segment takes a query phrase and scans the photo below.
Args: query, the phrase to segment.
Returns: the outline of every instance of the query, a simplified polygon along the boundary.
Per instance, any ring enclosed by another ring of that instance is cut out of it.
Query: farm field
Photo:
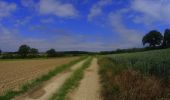
[[[115,100],[113,99],[120,100],[169,100],[170,98],[170,49],[164,49],[162,50],[155,50],[142,52],[118,54],[108,55],[100,58],[99,62],[100,68],[101,83],[103,87],[102,88],[102,94],[103,100]]]
[[[74,100],[146,100],[169,100],[170,98],[170,49],[163,49],[161,50],[156,50],[141,52],[132,53],[114,54],[106,55],[102,56],[98,56],[98,58],[92,57],[85,57],[79,60],[75,61],[75,63],[70,64],[66,67],[62,66],[60,71],[55,74],[53,72],[49,73],[51,78],[44,81],[40,81],[39,86],[32,87],[26,91],[18,95],[13,96],[13,100]],[[15,67],[18,68],[11,71],[19,77],[14,77],[14,75],[8,78],[9,82],[7,80],[5,86],[10,86],[6,89],[12,88],[13,89],[17,89],[19,85],[23,84],[22,82],[30,81],[33,78],[40,76],[45,73],[55,68],[55,66],[58,66],[73,60],[78,59],[78,57],[71,57],[69,58],[48,59],[38,60],[31,60],[9,61],[1,61],[1,67],[6,62],[8,66],[10,65],[9,69],[12,69],[12,65],[17,64],[24,69],[18,69],[21,67]],[[11,76],[7,69],[6,70],[7,73],[1,74],[1,77],[5,79],[5,74]],[[10,78],[12,80],[13,77],[14,81],[10,82]],[[19,73],[23,71],[25,73]],[[4,99],[7,100],[12,100],[10,99]],[[17,84],[11,84],[16,83]]]
[[[27,60],[14,60],[0,61],[0,94],[1,95],[6,91],[10,89],[11,91],[11,89],[15,90],[19,89],[20,86],[25,83],[35,78],[52,70],[56,67],[67,63],[74,60],[78,59],[80,57],[67,57],[65,58],[61,58],[45,59]]]
[[[0,0],[0,100],[170,100],[170,0]]]

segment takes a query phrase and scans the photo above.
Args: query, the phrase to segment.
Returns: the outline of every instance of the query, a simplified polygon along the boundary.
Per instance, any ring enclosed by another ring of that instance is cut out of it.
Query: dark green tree
[[[166,47],[170,47],[170,29],[166,29],[164,33],[163,46]]]
[[[30,50],[30,54],[35,57],[36,56],[37,56],[39,52],[38,49],[34,48],[31,48]]]
[[[143,44],[143,45],[148,44],[149,44],[150,47],[155,47],[161,45],[163,38],[162,34],[159,32],[155,30],[153,30],[151,31],[144,36],[142,40]]]
[[[55,57],[56,56],[56,52],[55,49],[49,49],[51,50],[47,50],[46,53],[48,57]]]
[[[0,56],[2,52],[2,51],[0,48]]]
[[[29,46],[24,44],[25,45],[21,45],[19,48],[18,53],[22,58],[28,57],[26,56],[28,55],[30,51],[30,47]]]

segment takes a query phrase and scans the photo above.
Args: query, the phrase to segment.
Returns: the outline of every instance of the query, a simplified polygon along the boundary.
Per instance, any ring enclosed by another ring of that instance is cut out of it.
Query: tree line
[[[170,29],[166,29],[164,33],[164,35],[160,34],[162,33],[156,30],[153,30],[148,33],[143,37],[142,41],[143,45],[149,44],[147,45],[152,48],[158,47],[167,48],[165,47],[170,47]]]
[[[56,57],[71,56],[75,56],[87,54],[92,54],[92,52],[78,51],[59,51],[61,52],[54,50],[56,49],[50,49],[43,53],[40,53],[38,49],[34,48],[32,48],[28,45],[24,44],[22,45],[18,48],[17,52],[11,52],[3,53],[3,55],[1,49],[0,52],[0,56],[1,54],[0,58],[5,59],[21,58],[30,58],[45,57]]]
[[[39,52],[39,50],[35,48],[31,48],[31,47],[25,44],[24,44],[19,47],[17,52],[10,52],[2,54],[2,52],[0,49],[1,58],[5,58],[3,59],[8,58],[6,59],[11,58],[29,58],[44,57],[55,57],[59,55],[55,50],[56,49],[50,49],[48,50],[44,53],[43,54]]]
[[[17,53],[23,58],[25,58],[29,56],[30,55],[33,57],[37,57],[39,53],[39,50],[35,48],[30,48],[30,46],[26,45],[21,45],[19,48]],[[48,57],[53,57],[57,56],[57,51],[56,53],[55,49],[49,49],[51,50],[47,50],[46,53]]]
[[[97,53],[100,54],[115,54],[120,53],[135,52],[139,52],[143,51],[156,49],[169,48],[170,46],[170,29],[166,29],[164,32],[164,35],[162,35],[162,33],[156,30],[152,30],[145,35],[143,37],[142,42],[144,46],[147,45],[145,48],[138,48],[122,49],[118,49],[114,51],[104,51]],[[96,52],[92,52],[78,51],[68,51],[58,52],[54,49],[50,49],[48,50],[43,54],[39,53],[39,50],[35,48],[31,48],[31,47],[25,44],[20,46],[17,52],[7,53],[2,55],[2,51],[0,50],[1,59],[2,58],[27,58],[44,57],[58,57],[72,55],[72,56],[86,54],[97,54]]]

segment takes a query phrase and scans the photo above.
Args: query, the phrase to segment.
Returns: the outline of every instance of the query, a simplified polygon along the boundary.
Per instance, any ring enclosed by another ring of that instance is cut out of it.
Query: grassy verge
[[[68,78],[65,82],[60,88],[50,99],[51,100],[65,100],[66,99],[66,95],[67,95],[69,91],[77,87],[80,81],[83,77],[84,73],[83,72],[88,66],[89,68],[92,58],[90,58],[82,65],[83,66],[79,68],[69,77],[71,78]]]
[[[50,79],[54,76],[60,73],[69,68],[78,62],[85,59],[86,58],[88,57],[82,57],[74,61],[71,61],[70,63],[62,65],[62,66],[57,67],[53,70],[48,72],[47,74],[43,75],[42,76],[35,79],[30,82],[23,85],[19,91],[15,91],[11,90],[7,92],[2,96],[0,96],[0,100],[10,100],[16,96],[17,95],[19,95],[28,91],[28,90],[41,84],[41,83]]]
[[[170,88],[160,80],[160,78],[153,75],[145,75],[139,71],[133,69],[126,66],[123,66],[114,62],[111,58],[100,58],[98,62],[100,66],[100,73],[102,88],[102,94],[103,100],[169,100],[170,96]]]
[[[102,92],[101,90],[102,94],[103,100],[115,100],[113,99],[117,100],[116,95],[117,95],[119,91],[119,87],[114,84],[111,84],[113,83],[109,80],[112,80],[114,75],[118,74],[119,73],[120,73],[123,68],[117,67],[116,67],[114,63],[112,63],[110,59],[106,58],[99,58],[99,59],[98,63],[100,67],[99,71],[102,87]]]

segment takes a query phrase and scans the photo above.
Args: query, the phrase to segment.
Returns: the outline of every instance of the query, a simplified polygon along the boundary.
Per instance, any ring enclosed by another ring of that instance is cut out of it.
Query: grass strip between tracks
[[[66,98],[66,96],[70,91],[71,90],[77,87],[81,79],[83,78],[84,74],[84,70],[90,66],[92,59],[92,57],[91,57],[86,61],[85,61],[81,67],[74,71],[72,75],[68,78],[55,94],[53,94],[53,96],[48,100],[65,100]]]
[[[50,71],[46,74],[39,77],[23,85],[20,89],[21,90],[16,91],[12,90],[7,91],[4,95],[0,96],[0,100],[10,100],[16,96],[26,92],[32,88],[33,88],[52,78],[54,76],[60,73],[69,68],[75,64],[87,58],[88,57],[82,56],[84,57],[80,57],[79,59],[72,61],[68,63],[55,68],[55,69]]]

